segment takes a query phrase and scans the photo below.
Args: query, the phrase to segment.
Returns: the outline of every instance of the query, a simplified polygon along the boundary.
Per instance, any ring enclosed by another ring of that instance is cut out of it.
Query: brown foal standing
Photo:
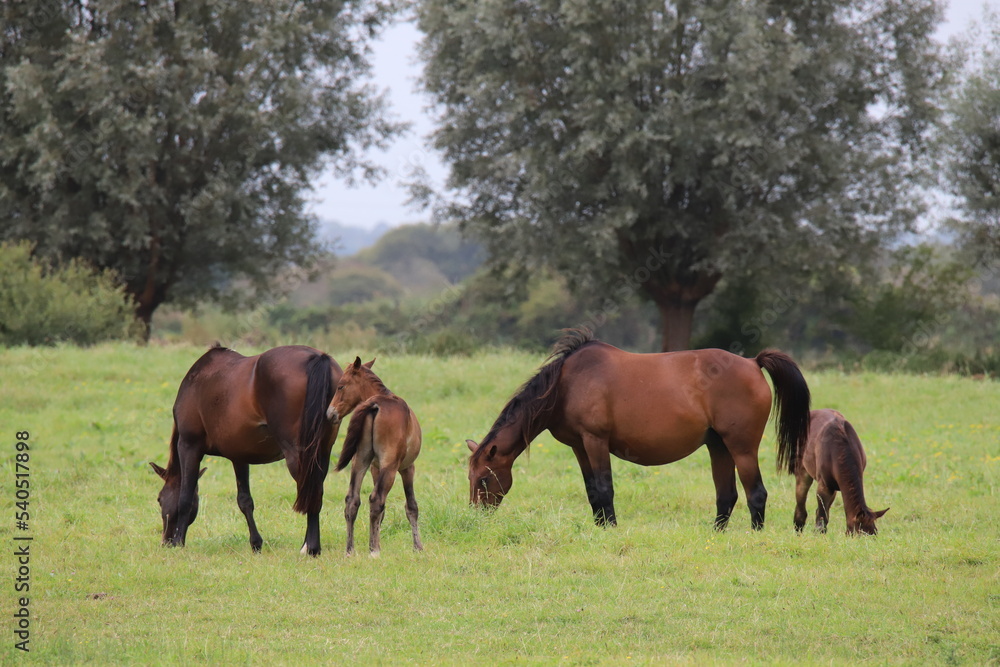
[[[852,425],[838,412],[829,408],[811,411],[809,437],[804,451],[796,469],[796,507],[794,515],[794,524],[797,531],[802,531],[807,518],[806,500],[809,489],[814,479],[818,482],[817,497],[816,527],[822,532],[826,532],[830,509],[838,490],[842,492],[848,534],[860,533],[873,535],[877,533],[876,520],[885,514],[889,508],[875,513],[866,504],[863,486],[863,472],[866,466],[866,456],[860,440]]]
[[[342,470],[353,460],[345,509],[347,529],[347,554],[354,554],[354,524],[360,505],[360,489],[366,470],[371,468],[374,488],[370,496],[370,554],[377,557],[380,551],[380,527],[384,514],[386,497],[392,487],[397,471],[402,479],[406,501],[406,514],[411,526],[414,550],[423,550],[418,528],[418,506],[413,492],[414,462],[421,448],[421,430],[416,417],[405,401],[391,392],[371,369],[374,360],[363,365],[357,357],[341,377],[328,411],[328,417],[341,420],[354,410],[336,469]]]

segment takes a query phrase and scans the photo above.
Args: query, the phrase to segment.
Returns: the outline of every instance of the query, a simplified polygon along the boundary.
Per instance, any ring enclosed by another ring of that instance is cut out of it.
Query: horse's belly
[[[690,455],[704,444],[705,432],[704,427],[683,432],[675,430],[671,433],[636,433],[632,434],[622,433],[609,440],[609,448],[611,453],[620,459],[647,466],[663,465],[677,461]]]
[[[284,459],[284,454],[277,440],[272,435],[265,425],[252,428],[247,428],[231,433],[217,433],[215,438],[209,440],[207,454],[226,458],[235,461],[252,465],[257,465],[275,462]]]

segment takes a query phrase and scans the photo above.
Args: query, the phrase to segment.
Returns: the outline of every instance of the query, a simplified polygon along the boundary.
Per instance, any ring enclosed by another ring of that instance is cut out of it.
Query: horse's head
[[[162,542],[163,546],[174,546],[174,537],[177,525],[177,520],[180,492],[180,474],[169,475],[168,471],[154,463],[150,461],[150,467],[163,479],[164,484],[158,496],[157,500],[160,506],[163,525]],[[198,513],[198,493],[196,487],[193,499],[189,525],[194,523]],[[207,468],[201,468],[198,477],[202,476]]]
[[[875,512],[865,507],[852,518],[849,518],[847,525],[847,534],[854,534],[858,533],[862,534],[875,535],[877,534],[876,520],[882,517],[890,508]]]
[[[513,459],[497,456],[497,445],[481,447],[475,441],[467,440],[467,444],[472,452],[469,462],[470,503],[475,506],[497,507],[512,485],[512,475],[511,470]]]
[[[380,382],[378,378],[371,370],[375,360],[362,364],[360,357],[356,357],[355,362],[347,367],[341,377],[330,405],[327,412],[328,419],[341,419],[351,412],[364,400],[373,393],[373,387]]]

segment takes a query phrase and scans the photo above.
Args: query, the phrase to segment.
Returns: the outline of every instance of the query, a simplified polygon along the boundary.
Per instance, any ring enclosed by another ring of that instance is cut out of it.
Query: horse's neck
[[[526,450],[531,441],[544,429],[539,429],[534,432],[529,428],[526,432],[524,423],[516,422],[505,426],[498,430],[495,436],[489,444],[496,445],[498,454],[511,460],[515,459]]]
[[[867,509],[864,492],[862,470],[858,461],[852,456],[843,457],[838,461],[837,482],[840,489],[846,512],[851,515],[855,515]]]
[[[362,401],[363,401],[376,396],[390,396],[395,395],[380,381],[371,381],[366,383],[362,392]]]

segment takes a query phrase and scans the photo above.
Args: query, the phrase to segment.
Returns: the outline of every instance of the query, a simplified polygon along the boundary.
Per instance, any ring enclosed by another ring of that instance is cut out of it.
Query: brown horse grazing
[[[877,512],[870,510],[865,501],[863,486],[863,472],[866,466],[866,456],[860,440],[852,425],[837,411],[828,409],[812,410],[809,438],[799,463],[794,473],[796,477],[796,508],[794,514],[794,524],[797,531],[802,531],[807,518],[806,501],[808,492],[814,479],[818,481],[816,525],[821,532],[825,532],[829,521],[829,512],[838,490],[842,491],[848,534],[858,533],[875,535],[877,531],[876,520],[885,514],[889,508]]]
[[[319,514],[322,506],[323,486],[338,425],[326,418],[326,411],[342,372],[338,364],[327,355],[307,346],[280,346],[250,358],[216,344],[195,362],[181,383],[173,408],[174,425],[167,468],[149,463],[165,482],[158,498],[163,522],[162,544],[184,546],[188,528],[197,517],[199,465],[205,455],[221,456],[232,461],[237,483],[237,503],[247,520],[253,552],[259,552],[263,543],[253,518],[254,505],[249,486],[249,465],[269,463],[284,459],[298,487],[294,510],[307,515],[307,529],[302,552],[313,556],[320,554]]]
[[[724,529],[737,500],[736,471],[744,487],[754,530],[763,527],[767,493],[758,466],[758,448],[771,408],[771,393],[760,369],[765,368],[772,377],[778,414],[778,466],[793,466],[808,433],[809,390],[796,364],[784,354],[768,350],[749,360],[719,349],[651,354],[632,354],[593,339],[588,331],[570,330],[556,343],[549,362],[510,399],[480,445],[467,441],[473,453],[469,461],[470,501],[476,505],[498,505],[512,487],[511,465],[537,435],[547,428],[556,439],[572,448],[583,474],[586,490],[597,524],[616,524],[610,455],[642,465],[663,465],[688,456],[703,444],[708,446],[717,496],[716,528]]]
[[[380,550],[380,528],[384,514],[386,497],[394,482],[397,471],[402,479],[406,501],[405,508],[411,528],[414,550],[423,550],[418,528],[418,506],[413,492],[414,462],[421,448],[421,430],[416,417],[405,401],[391,392],[371,369],[375,359],[363,365],[358,357],[355,362],[348,367],[341,378],[327,415],[341,419],[357,408],[350,422],[336,470],[342,470],[353,460],[348,493],[345,500],[345,516],[347,527],[347,555],[354,554],[354,524],[360,505],[360,489],[366,470],[371,469],[374,487],[370,497],[370,554],[378,557]]]

